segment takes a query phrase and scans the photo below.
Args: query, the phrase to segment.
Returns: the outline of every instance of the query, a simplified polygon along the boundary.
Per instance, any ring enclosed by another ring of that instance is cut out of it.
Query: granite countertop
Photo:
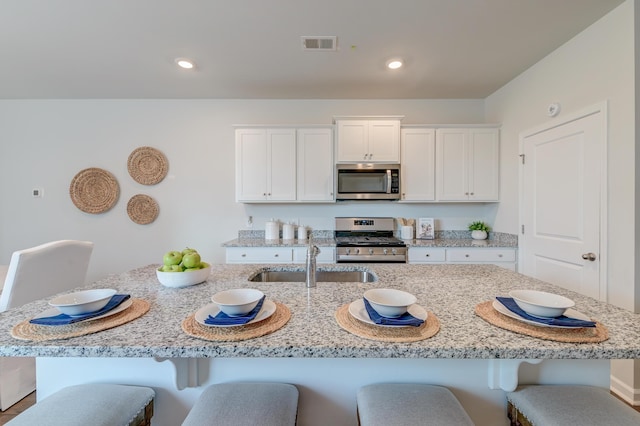
[[[517,248],[518,244],[518,237],[511,234],[499,233],[490,233],[490,237],[485,240],[475,240],[471,239],[469,231],[437,231],[435,239],[429,240],[424,239],[403,240],[408,247],[464,248],[469,247],[480,248],[484,247],[489,248]],[[265,240],[263,231],[258,231],[244,232],[239,233],[238,238],[221,244],[224,247],[305,247],[309,244],[308,240],[300,240],[296,239],[286,240],[281,239],[273,240]],[[320,247],[335,247],[336,243],[332,231],[319,231],[317,236],[313,236],[313,243]]]
[[[379,358],[582,359],[640,359],[640,315],[600,302],[493,265],[419,265],[395,264],[321,265],[320,270],[370,270],[378,276],[377,283],[318,283],[316,288],[307,289],[303,283],[269,283],[249,282],[248,278],[259,271],[272,268],[279,270],[303,270],[296,265],[214,264],[209,279],[204,283],[184,288],[168,288],[159,284],[155,275],[156,265],[151,265],[100,280],[87,287],[95,288],[110,287],[150,302],[150,311],[140,318],[115,328],[84,336],[48,342],[27,342],[12,338],[9,332],[14,325],[47,309],[47,300],[41,300],[0,314],[0,326],[5,332],[0,334],[0,356],[107,357],[288,357],[315,358]],[[488,324],[473,312],[477,304],[508,293],[512,288],[527,288],[551,291],[570,297],[576,301],[576,309],[599,321],[609,329],[610,339],[598,344],[569,344],[543,340],[513,333]],[[274,333],[254,339],[237,342],[210,342],[190,337],[181,330],[181,321],[209,302],[212,295],[220,290],[238,287],[252,287],[260,289],[270,298],[288,306],[292,314],[288,324]],[[402,288],[416,295],[419,303],[440,320],[440,331],[434,337],[415,343],[386,343],[360,338],[338,327],[334,314],[339,307],[360,298],[365,290],[374,287]]]

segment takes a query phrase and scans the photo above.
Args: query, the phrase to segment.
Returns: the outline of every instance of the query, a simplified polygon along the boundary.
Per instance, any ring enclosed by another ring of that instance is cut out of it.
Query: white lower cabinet
[[[515,271],[517,262],[516,249],[512,248],[438,248],[416,247],[409,247],[408,263],[460,263],[483,264],[493,264]]]
[[[446,260],[446,249],[444,248],[411,247],[410,247],[408,251],[408,263],[444,263]]]
[[[306,259],[307,247],[229,247],[226,250],[226,263],[305,263]],[[335,248],[331,247],[320,247],[321,251],[316,258],[316,263],[335,263]]]
[[[292,249],[284,247],[235,247],[226,249],[226,263],[291,263],[293,258]]]
[[[335,256],[336,251],[334,247],[320,247],[320,253],[317,255],[316,260],[317,263],[336,263]],[[307,248],[293,248],[293,264],[302,264],[306,263]]]

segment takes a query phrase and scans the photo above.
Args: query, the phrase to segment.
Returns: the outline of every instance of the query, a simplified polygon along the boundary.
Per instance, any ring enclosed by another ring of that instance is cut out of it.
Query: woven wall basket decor
[[[117,181],[113,175],[104,169],[96,168],[88,168],[81,171],[72,179],[69,190],[71,199],[77,208],[84,212],[94,214],[104,213],[112,208],[117,201],[119,194],[119,186]]]
[[[148,224],[153,222],[157,218],[159,210],[158,204],[152,197],[142,194],[137,194],[130,199],[127,205],[127,213],[132,221],[138,224]]]
[[[162,181],[168,172],[168,163],[167,159],[163,153],[155,148],[145,146],[135,149],[129,156],[127,165],[129,174],[138,183],[146,185],[154,185]]]

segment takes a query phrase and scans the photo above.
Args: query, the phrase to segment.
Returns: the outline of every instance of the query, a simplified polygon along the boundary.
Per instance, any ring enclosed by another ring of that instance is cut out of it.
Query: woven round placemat
[[[94,333],[115,327],[124,324],[142,316],[149,310],[150,306],[149,302],[139,299],[132,299],[132,305],[128,308],[116,314],[100,319],[59,326],[51,326],[35,324],[31,324],[28,319],[14,326],[10,334],[17,339],[38,342],[71,338]]]
[[[162,181],[166,175],[168,170],[168,162],[164,154],[160,151],[152,147],[145,146],[135,149],[129,156],[127,165],[129,174],[138,183],[146,185],[154,185]]]
[[[234,327],[211,327],[200,324],[195,319],[195,313],[183,320],[181,325],[184,332],[190,336],[209,341],[239,341],[246,340],[266,335],[274,332],[283,327],[289,320],[291,316],[291,312],[287,306],[281,303],[273,301],[276,306],[276,310],[273,315],[261,321],[246,325]]]
[[[142,194],[136,194],[127,202],[127,213],[132,221],[138,224],[148,224],[153,222],[158,217],[159,207],[156,201],[150,196]]]
[[[71,182],[69,191],[71,199],[77,208],[87,213],[96,214],[105,212],[111,209],[115,204],[119,195],[119,186],[117,181],[113,175],[104,169],[96,168],[88,168],[77,173]]]
[[[438,319],[432,312],[428,312],[426,321],[420,327],[383,327],[376,325],[365,323],[353,317],[349,312],[349,304],[345,304],[336,311],[335,317],[340,327],[351,333],[360,337],[372,340],[387,342],[405,343],[414,342],[427,339],[437,334],[440,328],[440,323]]]
[[[476,314],[489,323],[498,327],[514,332],[542,339],[568,343],[597,343],[607,340],[609,337],[607,328],[600,323],[596,321],[596,327],[575,328],[563,328],[541,327],[525,323],[509,317],[500,313],[493,308],[493,301],[487,301],[477,305],[475,309]]]

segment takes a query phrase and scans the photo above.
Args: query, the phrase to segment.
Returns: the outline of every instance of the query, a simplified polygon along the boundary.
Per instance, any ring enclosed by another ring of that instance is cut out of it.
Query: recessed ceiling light
[[[386,64],[389,69],[397,69],[401,67],[402,67],[403,64],[401,60],[397,59],[392,59],[394,60],[389,60]]]
[[[195,65],[194,65],[193,61],[190,60],[185,58],[177,58],[175,61],[178,66],[185,69],[193,69]]]

